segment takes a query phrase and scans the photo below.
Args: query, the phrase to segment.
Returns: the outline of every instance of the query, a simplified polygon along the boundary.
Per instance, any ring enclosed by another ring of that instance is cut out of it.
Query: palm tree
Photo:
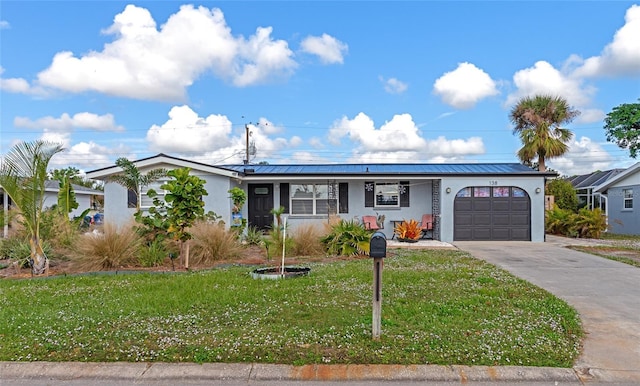
[[[544,95],[538,95],[531,97],[524,97],[511,109],[510,120],[515,126],[512,132],[519,134],[523,146],[517,153],[519,159],[525,163],[530,164],[533,159],[537,157],[538,171],[546,171],[545,159],[558,157],[568,152],[568,142],[573,138],[573,133],[568,129],[560,127],[572,121],[580,112],[572,108],[564,98],[558,96]]]
[[[140,212],[141,192],[142,188],[147,186],[165,176],[167,172],[167,169],[160,168],[151,170],[145,174],[142,173],[133,162],[123,157],[116,159],[116,165],[122,169],[122,173],[116,174],[109,178],[108,180],[119,184],[131,191],[135,192],[136,196],[136,211]]]
[[[43,211],[45,192],[45,182],[47,178],[47,167],[52,157],[65,149],[60,144],[38,140],[33,142],[22,142],[17,144],[6,154],[0,167],[0,184],[20,212],[21,218],[29,235],[30,247],[30,259],[33,274],[37,275],[45,273],[48,267],[48,259],[43,250],[40,235],[41,216]]]

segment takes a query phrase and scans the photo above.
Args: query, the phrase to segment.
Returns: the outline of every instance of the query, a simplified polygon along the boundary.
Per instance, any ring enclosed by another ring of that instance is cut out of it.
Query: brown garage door
[[[457,193],[454,203],[454,241],[473,240],[508,240],[531,241],[530,198],[524,190],[516,187],[481,187],[468,187],[461,190]]]

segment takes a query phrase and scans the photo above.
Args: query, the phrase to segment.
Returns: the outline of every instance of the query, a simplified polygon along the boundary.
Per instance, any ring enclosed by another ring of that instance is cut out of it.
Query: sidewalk
[[[559,384],[581,385],[580,379],[573,369],[526,367],[449,366],[427,365],[311,365],[301,366],[258,364],[201,364],[185,363],[181,364],[169,363],[90,363],[82,362],[64,363],[42,362],[0,362],[0,380],[32,379],[61,380],[110,380],[114,382],[123,381],[141,383],[160,380],[177,382],[226,380],[255,381],[393,381],[417,382],[421,381],[467,383],[476,382],[492,382],[510,384],[521,382],[547,382]]]

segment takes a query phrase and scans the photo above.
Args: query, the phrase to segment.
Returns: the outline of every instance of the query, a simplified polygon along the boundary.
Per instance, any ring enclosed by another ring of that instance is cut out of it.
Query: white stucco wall
[[[544,177],[526,177],[480,176],[476,177],[470,176],[468,177],[443,177],[441,185],[441,200],[440,235],[441,241],[448,242],[453,242],[454,232],[454,202],[456,193],[463,188],[475,186],[514,186],[522,189],[527,192],[531,201],[531,242],[544,242],[545,233],[544,228]],[[447,188],[451,189],[451,193],[446,193]],[[535,191],[539,188],[539,192]]]

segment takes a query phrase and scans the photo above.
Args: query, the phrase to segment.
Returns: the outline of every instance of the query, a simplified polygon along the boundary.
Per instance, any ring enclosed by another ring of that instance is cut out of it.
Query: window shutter
[[[289,208],[290,187],[289,183],[280,183],[280,206],[284,207],[284,214],[288,214],[290,213]]]
[[[400,181],[399,187],[400,191],[400,207],[409,207],[410,205],[409,197],[410,195],[410,185],[409,187],[410,182],[408,181]]]
[[[349,212],[348,201],[348,183],[339,183],[339,213],[347,213]]]
[[[364,185],[365,203],[365,207],[374,207],[375,195],[375,183],[372,181],[365,181]]]

